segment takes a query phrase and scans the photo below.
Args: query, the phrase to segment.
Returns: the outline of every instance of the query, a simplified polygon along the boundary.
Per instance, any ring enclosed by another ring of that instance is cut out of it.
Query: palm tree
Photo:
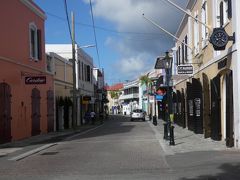
[[[147,90],[151,82],[151,79],[148,77],[149,73],[146,75],[144,75],[140,77],[140,79],[141,85],[145,85],[147,88]]]
[[[117,99],[119,96],[119,92],[117,91],[112,91],[111,90],[110,95],[112,99]]]
[[[141,85],[145,85],[147,90],[148,98],[148,115],[149,113],[149,88],[151,83],[151,79],[149,77],[149,73],[146,75],[142,75],[139,80],[140,80],[141,84]]]

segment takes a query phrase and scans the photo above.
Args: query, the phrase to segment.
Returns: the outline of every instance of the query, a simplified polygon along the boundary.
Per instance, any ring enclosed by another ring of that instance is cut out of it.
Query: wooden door
[[[229,147],[233,147],[234,145],[234,138],[233,115],[233,86],[232,75],[232,71],[227,74],[226,75],[226,146]]]
[[[182,118],[183,128],[186,128],[186,110],[185,105],[186,105],[185,101],[186,101],[184,90],[183,88],[182,90],[182,94],[181,92],[182,96],[182,104],[181,108],[182,114]]]
[[[178,118],[178,114],[177,110],[178,112],[177,105],[177,97],[175,92],[173,92],[172,98],[173,96],[172,103],[173,101],[173,105],[172,109],[173,107],[173,112],[172,112],[174,115],[174,123],[179,124]]]
[[[221,133],[221,106],[220,89],[220,77],[218,74],[216,77],[211,80],[211,138],[214,140],[218,140],[220,141],[222,136]]]
[[[188,129],[192,131],[194,130],[193,118],[194,114],[193,109],[193,101],[192,88],[192,84],[188,82],[187,83],[187,121]]]
[[[12,138],[11,133],[11,118],[12,120],[11,113],[11,90],[10,86],[6,83],[0,83],[0,143],[3,143],[10,142]]]
[[[203,73],[203,120],[204,136],[205,138],[209,138],[211,136],[211,132],[210,115],[210,93],[209,84],[209,80],[207,75]]]
[[[35,87],[32,91],[32,97],[31,95],[32,101],[32,132],[32,136],[40,134],[40,116],[41,118],[40,111],[40,99],[41,99],[40,95],[40,91],[36,88]]]
[[[194,132],[197,134],[202,134],[203,132],[203,114],[202,95],[202,87],[201,82],[197,79],[193,78],[192,81],[192,88],[193,98],[194,116]]]
[[[178,115],[178,119],[179,125],[183,127],[183,124],[182,119],[183,119],[182,115],[183,117],[182,112],[182,98],[181,93],[178,89],[177,92],[177,104],[178,102],[177,109],[178,107],[177,111]]]
[[[47,113],[48,129],[47,127],[48,131],[49,132],[50,132],[54,131],[54,94],[52,90],[48,90],[47,93]]]

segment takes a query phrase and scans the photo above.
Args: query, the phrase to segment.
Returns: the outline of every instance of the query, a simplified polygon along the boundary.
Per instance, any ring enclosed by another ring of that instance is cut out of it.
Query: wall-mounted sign
[[[193,116],[193,100],[191,98],[189,101],[188,99],[189,112],[189,116]]]
[[[224,59],[218,63],[218,69],[222,69],[222,68],[226,67],[227,63],[227,58]]]
[[[83,96],[83,101],[91,101],[91,96]]]
[[[162,101],[163,100],[163,96],[161,95],[156,95],[156,101]]]
[[[211,36],[210,37],[210,41],[209,41],[213,46],[214,50],[225,50],[226,46],[228,42],[229,41],[233,41],[234,44],[235,42],[235,33],[233,33],[233,36],[230,36],[228,35],[223,27],[218,27],[220,28],[214,28]]]
[[[194,99],[195,111],[195,116],[200,117],[201,115],[201,99],[200,98],[196,98]]]
[[[29,77],[25,77],[25,84],[46,84],[46,76],[27,76]]]
[[[180,74],[193,74],[193,66],[191,65],[178,65],[177,68],[177,73]]]

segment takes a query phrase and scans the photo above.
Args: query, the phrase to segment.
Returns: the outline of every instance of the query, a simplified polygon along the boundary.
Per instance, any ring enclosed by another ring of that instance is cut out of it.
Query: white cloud
[[[161,26],[174,34],[176,32],[178,25],[182,19],[183,13],[178,10],[164,0],[92,0],[95,18],[100,18],[110,22],[115,25],[116,30],[123,32],[140,32],[136,34],[129,33],[127,34],[122,34],[121,38],[109,36],[105,41],[105,45],[121,54],[121,58],[115,62],[114,66],[120,67],[116,69],[113,72],[129,78],[148,69],[154,66],[155,58],[171,48],[173,45],[173,39],[141,17],[143,12],[147,18],[148,17],[153,20]],[[172,1],[185,8],[187,0],[174,0]],[[83,0],[88,4],[90,0]]]

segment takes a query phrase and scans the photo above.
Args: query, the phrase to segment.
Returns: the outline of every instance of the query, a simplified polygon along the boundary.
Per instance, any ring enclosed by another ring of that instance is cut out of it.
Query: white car
[[[133,121],[135,119],[140,119],[144,121],[145,121],[145,112],[143,110],[139,109],[136,109],[132,111],[131,114],[131,121]]]

